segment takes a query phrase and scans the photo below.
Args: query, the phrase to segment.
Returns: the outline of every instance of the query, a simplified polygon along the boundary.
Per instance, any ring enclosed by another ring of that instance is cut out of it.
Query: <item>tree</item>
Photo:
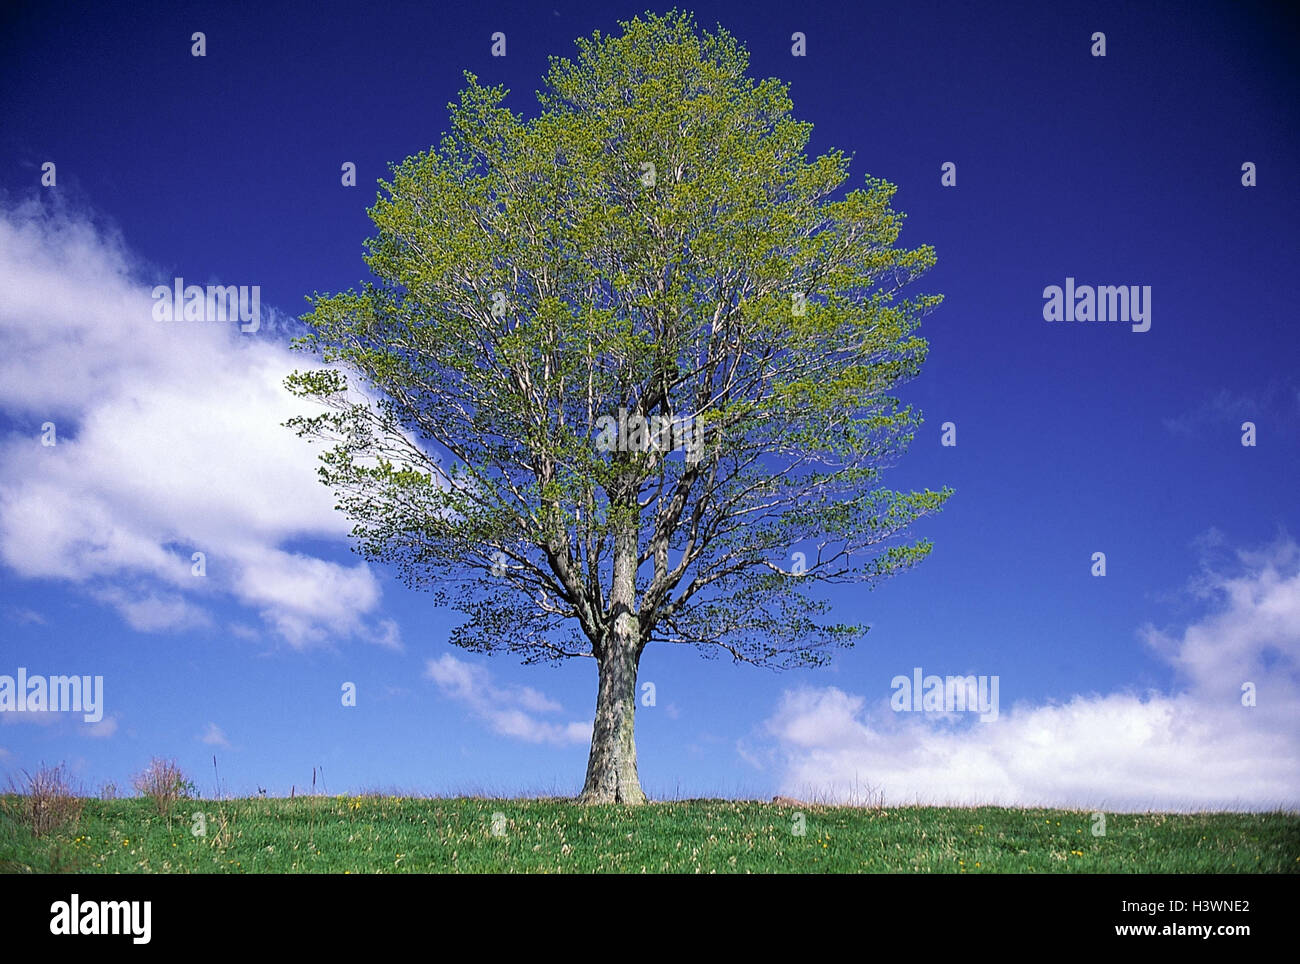
[[[325,406],[319,415],[291,420],[298,433],[330,441],[319,472],[353,522],[358,551],[467,615],[449,641],[472,651],[516,653],[527,663],[585,657],[595,660],[599,682],[583,802],[642,803],[634,736],[637,673],[648,644],[682,644],[763,666],[819,665],[868,629],[832,621],[824,586],[849,582],[870,585],[921,560],[932,546],[905,536],[912,521],[939,509],[951,490],[901,493],[879,486],[881,470],[905,449],[920,418],[888,391],[918,373],[928,347],[913,331],[940,296],[895,300],[900,288],[935,263],[932,247],[896,248],[903,216],[890,209],[894,186],[878,178],[833,198],[849,174],[843,152],[806,156],[811,125],[796,120],[783,83],[747,77],[747,52],[724,30],[701,33],[687,13],[625,21],[622,35],[579,40],[576,60],[552,58],[537,116],[527,119],[502,106],[508,91],[467,80],[440,144],[393,167],[370,214],[377,228],[365,260],[377,280],[340,294],[312,296],[304,347],[328,366],[290,375],[288,388]]]

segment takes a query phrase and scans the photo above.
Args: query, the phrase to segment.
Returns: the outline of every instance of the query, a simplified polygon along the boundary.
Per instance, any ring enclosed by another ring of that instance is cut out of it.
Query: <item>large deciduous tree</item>
[[[576,60],[553,58],[535,117],[527,118],[504,107],[507,91],[468,79],[441,143],[394,166],[370,214],[377,229],[365,259],[376,280],[344,293],[313,297],[305,346],[326,366],[292,374],[290,390],[325,404],[320,415],[290,422],[300,433],[331,441],[319,470],[354,523],[358,551],[467,614],[449,641],[472,651],[516,653],[526,662],[587,657],[597,664],[598,690],[583,801],[642,803],[634,738],[637,668],[648,644],[684,644],[765,666],[819,665],[867,630],[833,621],[824,586],[841,583],[871,584],[924,558],[931,544],[907,535],[910,523],[940,507],[951,491],[897,492],[880,486],[880,471],[906,448],[920,419],[889,392],[920,369],[928,345],[913,332],[939,296],[900,297],[899,289],[935,262],[931,247],[896,248],[902,217],[890,207],[894,186],[876,178],[847,191],[848,160],[839,150],[808,158],[809,124],[795,120],[785,84],[747,77],[748,54],[725,30],[701,32],[688,14],[624,22],[622,35],[579,40]]]

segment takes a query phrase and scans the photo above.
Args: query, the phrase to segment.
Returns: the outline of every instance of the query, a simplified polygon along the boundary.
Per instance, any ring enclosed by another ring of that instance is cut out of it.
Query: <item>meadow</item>
[[[26,798],[12,794],[0,797],[0,871],[11,873],[643,873],[1300,873],[1300,816],[1294,813],[1106,814],[1103,836],[1092,812],[1045,809],[913,807],[838,807],[708,799],[652,803],[638,807],[582,806],[565,799],[418,798],[376,795],[174,800],[160,807],[154,798],[83,799],[35,832]]]

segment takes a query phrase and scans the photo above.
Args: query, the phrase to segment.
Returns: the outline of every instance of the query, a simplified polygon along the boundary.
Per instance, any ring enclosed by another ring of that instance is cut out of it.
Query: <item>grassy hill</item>
[[[80,815],[37,837],[21,813],[22,798],[9,796],[0,807],[0,869],[7,872],[174,873],[575,872],[720,872],[1167,873],[1300,872],[1300,814],[1106,814],[1105,836],[1093,836],[1094,820],[1089,812],[1036,809],[912,807],[891,809],[785,806],[747,801],[699,800],[657,803],[637,808],[581,807],[565,800],[452,798],[438,799],[380,796],[178,801],[166,817],[146,798],[82,801]]]

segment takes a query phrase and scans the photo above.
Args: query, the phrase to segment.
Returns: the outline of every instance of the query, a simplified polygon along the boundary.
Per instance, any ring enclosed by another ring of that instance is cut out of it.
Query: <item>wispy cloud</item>
[[[493,731],[502,735],[534,743],[577,744],[590,742],[593,724],[585,722],[556,723],[537,719],[535,715],[561,712],[563,706],[530,687],[499,687],[493,684],[488,669],[457,658],[449,653],[437,659],[428,661],[425,675],[435,682],[444,695],[467,706],[473,714],[486,722]]]
[[[1175,435],[1195,436],[1211,430],[1236,433],[1243,421],[1254,421],[1262,432],[1265,426],[1275,430],[1288,430],[1300,425],[1300,387],[1276,381],[1252,391],[1236,393],[1223,388],[1195,409],[1178,416],[1165,418],[1161,421],[1166,429]]]
[[[10,607],[8,613],[10,620],[20,625],[46,625],[47,621],[41,614],[29,608],[23,607]]]
[[[116,715],[110,715],[95,723],[83,724],[86,735],[98,739],[105,739],[111,737],[118,731],[118,720]]]
[[[134,592],[120,586],[105,586],[90,591],[93,597],[114,606],[128,625],[140,632],[155,632],[211,625],[211,617],[202,607],[188,602],[176,592],[159,593],[151,590],[138,590]]]
[[[229,748],[230,744],[223,730],[215,723],[209,722],[200,738],[204,744],[225,748]]]

